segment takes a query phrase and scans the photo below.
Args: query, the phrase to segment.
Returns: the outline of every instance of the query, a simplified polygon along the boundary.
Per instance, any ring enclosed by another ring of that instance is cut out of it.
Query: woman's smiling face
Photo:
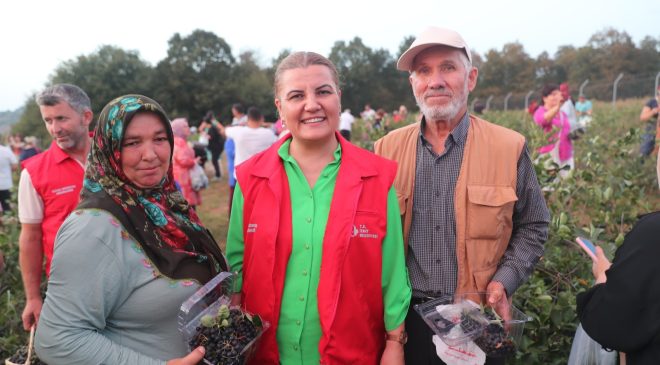
[[[140,112],[133,117],[125,131],[121,144],[121,167],[126,177],[136,186],[140,188],[152,188],[159,185],[168,172],[170,162],[171,148],[164,123],[157,114],[149,112]]]
[[[321,65],[312,65],[302,68],[295,68],[284,71],[281,76],[275,101],[279,113],[294,138],[306,141],[317,141],[321,142],[335,138],[334,134],[338,127],[341,106],[340,101],[341,93],[332,76],[332,72],[328,67]]]

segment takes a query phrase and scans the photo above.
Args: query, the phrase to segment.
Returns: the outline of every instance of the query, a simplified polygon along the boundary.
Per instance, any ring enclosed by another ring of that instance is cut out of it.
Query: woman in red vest
[[[351,144],[337,133],[341,108],[338,76],[335,66],[323,56],[309,52],[296,52],[281,61],[275,73],[275,103],[284,124],[291,133],[268,149],[237,167],[237,178],[227,242],[227,256],[232,270],[239,273],[235,299],[250,312],[259,314],[272,325],[263,335],[252,362],[256,364],[403,364],[404,324],[411,293],[405,264],[399,208],[392,183],[396,173],[396,164]]]

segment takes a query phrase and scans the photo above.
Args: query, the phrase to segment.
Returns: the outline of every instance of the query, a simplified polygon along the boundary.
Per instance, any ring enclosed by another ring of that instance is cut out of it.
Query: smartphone
[[[577,236],[576,241],[582,248],[593,260],[597,260],[596,254],[596,250],[595,246],[592,242],[587,239],[583,237],[578,237]]]

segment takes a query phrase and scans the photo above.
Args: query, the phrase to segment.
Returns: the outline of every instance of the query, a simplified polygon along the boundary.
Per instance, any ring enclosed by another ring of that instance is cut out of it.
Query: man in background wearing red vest
[[[375,143],[375,153],[398,162],[398,171],[394,184],[401,209],[404,235],[408,250],[406,259],[412,290],[411,304],[405,323],[409,339],[404,349],[406,364],[425,365],[445,364],[437,355],[432,331],[412,307],[435,297],[452,297],[456,294],[487,292],[483,300],[506,318],[511,297],[517,288],[528,279],[543,252],[549,221],[549,215],[523,135],[467,114],[468,93],[476,86],[478,71],[472,64],[471,52],[460,34],[448,29],[432,27],[422,32],[398,61],[397,69],[410,72],[409,80],[423,117],[420,123],[395,130]],[[503,358],[486,357],[486,364],[503,364]],[[434,340],[441,349],[442,343]]]
[[[55,236],[61,224],[77,205],[83,181],[86,160],[91,144],[89,133],[89,126],[93,117],[90,100],[86,93],[77,86],[68,84],[56,84],[46,89],[37,95],[36,100],[46,127],[53,140],[48,150],[24,161],[18,189],[18,208],[21,231],[19,239],[19,260],[26,297],[26,304],[22,316],[24,328],[28,330],[38,322],[43,302],[40,290],[42,271],[48,276],[54,247]]]

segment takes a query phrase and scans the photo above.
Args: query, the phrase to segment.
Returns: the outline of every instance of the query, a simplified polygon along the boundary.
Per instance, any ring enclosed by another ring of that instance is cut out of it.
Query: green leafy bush
[[[20,231],[18,221],[14,213],[4,215],[0,229],[0,250],[4,255],[6,268],[0,274],[0,361],[4,362],[4,360],[12,355],[18,348],[27,344],[29,333],[22,328],[21,314],[25,304],[23,287],[18,262],[18,238]]]
[[[522,112],[495,112],[485,115],[486,119],[519,131],[526,136],[539,179],[545,191],[545,196],[552,218],[544,255],[529,282],[521,287],[514,296],[514,303],[534,319],[526,325],[523,341],[514,364],[566,364],[578,320],[576,314],[576,295],[592,286],[591,260],[573,243],[576,236],[584,236],[601,245],[610,259],[639,214],[657,209],[658,203],[654,161],[639,159],[640,126],[638,119],[641,102],[628,102],[619,105],[615,111],[609,104],[595,103],[594,120],[584,135],[574,142],[576,168],[564,179],[558,178],[558,167],[544,156],[539,157],[534,149],[545,144],[546,139],[529,115]]]

